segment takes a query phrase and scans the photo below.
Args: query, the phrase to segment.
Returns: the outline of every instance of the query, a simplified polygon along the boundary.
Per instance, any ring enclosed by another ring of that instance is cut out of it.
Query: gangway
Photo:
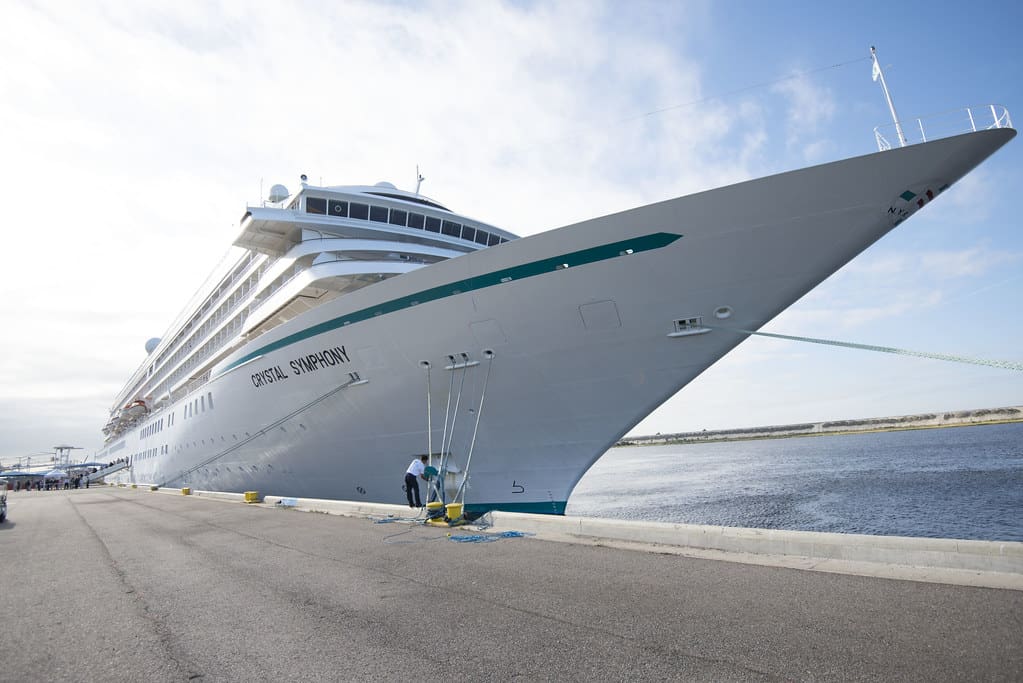
[[[129,462],[126,460],[119,460],[105,467],[83,477],[83,482],[88,483],[96,481],[108,475],[113,474],[129,467]]]

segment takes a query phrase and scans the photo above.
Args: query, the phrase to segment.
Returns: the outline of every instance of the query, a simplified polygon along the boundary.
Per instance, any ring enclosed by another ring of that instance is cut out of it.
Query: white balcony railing
[[[884,151],[891,149],[894,144],[888,140],[894,140],[897,146],[904,146],[985,129],[1000,128],[1013,128],[1007,109],[1000,105],[983,105],[953,110],[911,120],[900,121],[901,132],[905,139],[900,141],[898,128],[895,123],[875,127],[874,131],[879,150]]]

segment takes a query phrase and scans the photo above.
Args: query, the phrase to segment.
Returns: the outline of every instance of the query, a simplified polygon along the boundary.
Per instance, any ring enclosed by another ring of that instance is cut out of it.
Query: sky
[[[414,190],[417,165],[425,177],[422,192],[461,213],[525,236],[586,219],[747,179],[876,151],[873,128],[892,122],[879,85],[871,80],[870,45],[876,45],[900,118],[906,122],[971,105],[1001,104],[1023,122],[1023,6],[1004,2],[997,11],[974,11],[967,3],[734,1],[682,2],[520,2],[443,0],[416,2],[30,2],[7,0],[0,11],[0,184],[5,190],[0,296],[7,313],[0,339],[0,460],[50,453],[59,442],[97,451],[114,396],[145,357],[144,341],[161,335],[229,248],[245,208],[276,182],[296,190],[302,172],[315,184],[371,184],[383,180]],[[990,359],[1023,362],[1023,240],[1017,200],[1023,178],[1023,142],[1017,140],[768,324],[763,331]],[[759,338],[750,338],[632,430],[644,434],[1023,405],[1023,372]]]

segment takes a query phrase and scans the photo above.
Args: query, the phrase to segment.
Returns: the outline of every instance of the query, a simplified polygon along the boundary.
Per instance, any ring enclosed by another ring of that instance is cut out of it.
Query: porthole
[[[714,316],[718,319],[724,320],[732,316],[733,310],[730,306],[720,306],[714,310]]]

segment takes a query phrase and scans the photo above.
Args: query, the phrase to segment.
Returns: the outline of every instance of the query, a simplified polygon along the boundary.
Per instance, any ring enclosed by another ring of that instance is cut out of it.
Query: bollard
[[[151,485],[150,487],[150,491],[158,491],[159,489],[160,488],[156,485]]]
[[[253,503],[261,503],[261,498],[258,491],[244,491],[244,502],[248,504]]]
[[[191,495],[191,489],[188,487],[184,487],[182,488],[181,489],[181,494],[184,495]]]

